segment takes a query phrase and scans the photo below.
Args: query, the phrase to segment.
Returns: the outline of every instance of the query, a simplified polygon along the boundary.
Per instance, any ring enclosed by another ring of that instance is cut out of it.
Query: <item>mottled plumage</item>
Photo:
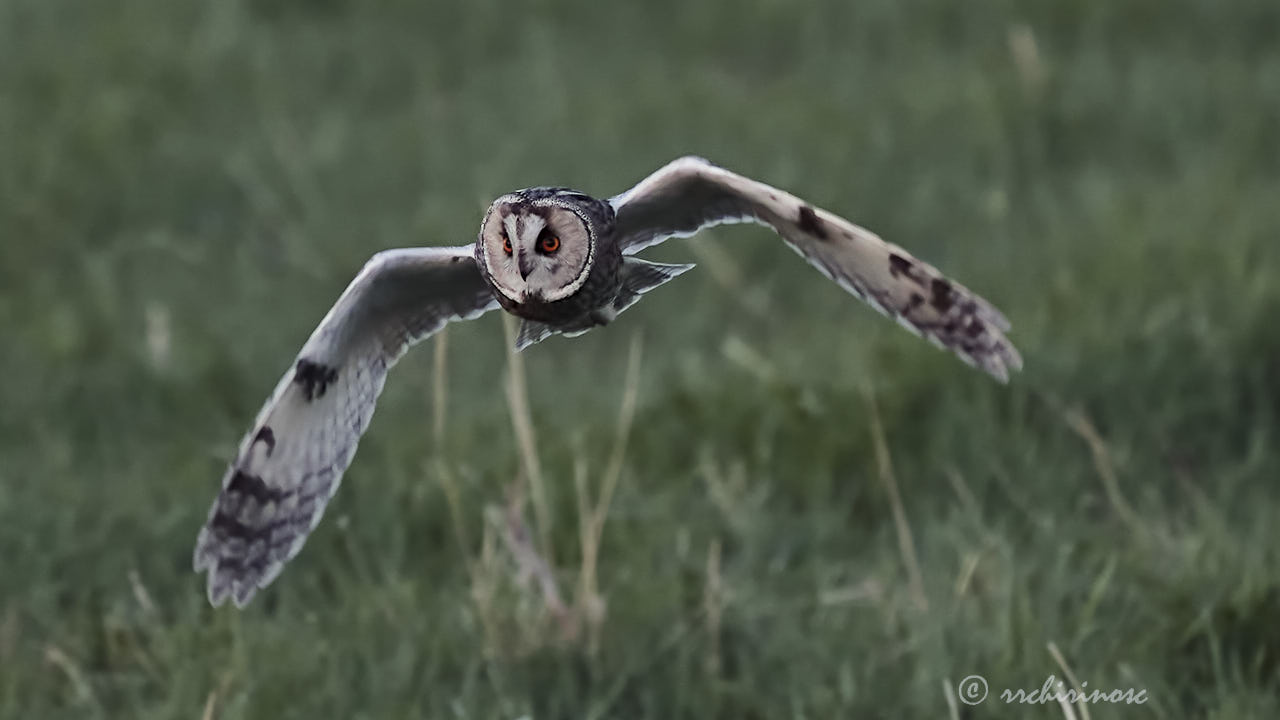
[[[555,334],[575,335],[608,323],[647,292],[693,267],[655,263],[635,257],[636,252],[671,237],[688,236],[707,226],[751,221],[767,225],[823,274],[906,327],[1004,382],[1022,361],[1004,334],[1010,325],[993,306],[927,264],[864,229],[778,189],[691,157],[674,161],[624,193],[605,201],[565,188],[531,188],[497,198],[484,217],[477,242],[470,246],[390,250],[375,255],[325,316],[260,413],[228,471],[196,544],[194,568],[208,572],[208,596],[215,606],[229,597],[241,607],[299,551],[335,491],[370,419],[387,371],[408,347],[455,319],[468,319],[498,306],[522,319],[517,350]]]

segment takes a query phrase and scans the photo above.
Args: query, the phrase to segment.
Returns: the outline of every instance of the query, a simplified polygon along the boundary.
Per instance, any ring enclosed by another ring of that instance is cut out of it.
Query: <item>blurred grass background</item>
[[[0,0],[0,666],[0,716],[18,718],[573,717],[1062,717],[1060,706],[1005,706],[1001,688],[1036,688],[1068,666],[1088,688],[1146,688],[1147,705],[1092,709],[1096,717],[1273,717],[1280,709],[1280,580],[1277,425],[1280,408],[1280,43],[1280,4],[1262,0],[730,2],[534,3],[319,0]],[[1028,368],[1003,388],[860,307],[758,228],[722,228],[647,255],[702,263],[601,332],[543,343],[523,356],[529,425],[507,403],[508,359],[499,315],[451,328],[443,352],[430,342],[401,361],[342,489],[302,554],[244,611],[208,608],[190,548],[237,441],[315,323],[369,255],[388,246],[470,243],[489,200],[516,187],[561,183],[607,197],[680,154],[697,153],[849,216],[943,268],[1008,312]],[[538,585],[522,585],[511,492],[530,471],[516,437],[531,426],[551,523],[523,511],[567,609],[553,613]],[[581,497],[597,498],[616,456],[617,482],[594,565],[582,562]],[[945,689],[970,673],[986,676],[993,695],[976,709],[957,704]],[[625,389],[637,397],[624,454],[614,453]]]

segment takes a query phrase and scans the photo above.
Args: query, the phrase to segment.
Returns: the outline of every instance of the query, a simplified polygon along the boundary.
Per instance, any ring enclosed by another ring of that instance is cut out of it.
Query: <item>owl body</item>
[[[1005,335],[1010,325],[994,306],[910,253],[841,217],[786,192],[690,156],[673,161],[622,194],[604,200],[567,188],[542,186],[509,193],[492,202],[475,243],[469,246],[404,248],[376,253],[321,321],[256,418],[229,467],[195,547],[194,569],[208,572],[208,597],[215,606],[230,598],[241,607],[299,551],[336,490],[371,417],[387,373],[407,348],[453,321],[469,319],[498,307],[522,319],[516,343],[519,350],[554,334],[572,336],[608,323],[647,292],[694,267],[646,261],[635,254],[667,238],[688,236],[713,225],[753,221],[772,228],[784,242],[824,276],[908,329],[1004,382],[1023,362]],[[787,312],[804,313],[806,308],[786,307]]]

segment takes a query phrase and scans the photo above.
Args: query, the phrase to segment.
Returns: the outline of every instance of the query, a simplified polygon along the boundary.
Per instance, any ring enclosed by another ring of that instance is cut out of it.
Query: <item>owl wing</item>
[[[224,477],[221,490],[198,537],[194,554],[195,571],[208,571],[208,600],[217,607],[230,595],[237,606],[244,606],[258,589],[268,584],[301,548],[336,489],[369,422],[387,372],[409,346],[439,330],[447,321],[472,318],[498,305],[472,256],[472,246],[389,250],[373,256],[322,320],[259,414]]]
[[[953,352],[968,364],[983,370],[1003,382],[1023,365],[1020,355],[1003,333],[1011,328],[1002,314],[986,301],[896,245],[886,242],[867,230],[781,190],[734,173],[695,157],[685,157],[672,162],[610,201],[616,213],[616,232],[623,253],[629,255],[669,238],[688,236],[707,226],[751,221],[773,228],[787,244],[830,279],[913,332]]]

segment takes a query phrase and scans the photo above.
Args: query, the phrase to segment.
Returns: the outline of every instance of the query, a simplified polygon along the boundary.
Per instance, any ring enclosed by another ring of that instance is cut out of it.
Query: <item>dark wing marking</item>
[[[194,566],[197,572],[208,570],[208,598],[215,607],[231,597],[237,606],[244,606],[258,589],[268,584],[301,548],[336,489],[369,422],[387,372],[409,346],[439,330],[447,321],[472,318],[498,305],[473,258],[472,246],[390,250],[372,257],[320,323],[259,414],[227,472],[195,545]]]
[[[1005,317],[988,302],[899,247],[886,242],[873,233],[786,192],[720,168],[698,157],[685,157],[668,164],[626,192],[609,200],[616,211],[616,233],[624,253],[630,255],[670,237],[688,236],[705,227],[729,223],[756,222],[773,228],[785,241],[819,271],[911,331],[956,354],[961,359],[1003,381],[1022,366],[1021,356],[1004,335],[1010,326]]]

